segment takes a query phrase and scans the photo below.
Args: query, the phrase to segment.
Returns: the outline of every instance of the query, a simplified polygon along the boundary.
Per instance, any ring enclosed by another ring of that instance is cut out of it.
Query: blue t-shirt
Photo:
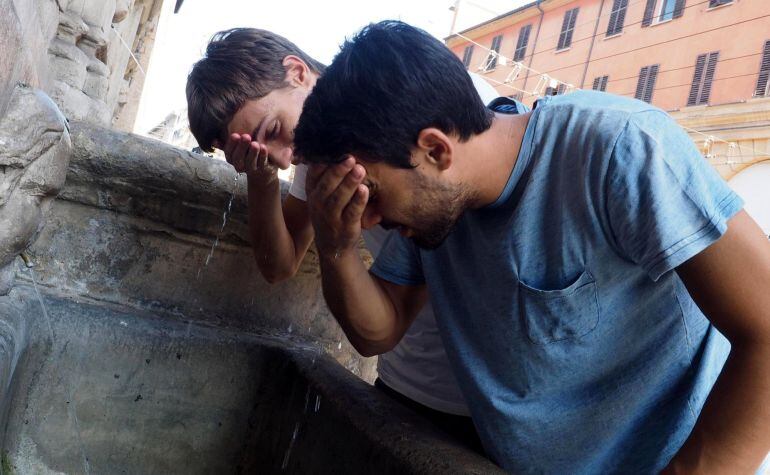
[[[465,212],[443,244],[433,251],[419,249],[404,237],[392,235],[371,270],[375,275],[400,285],[427,284],[445,347],[488,454],[505,469],[515,473],[658,473],[685,442],[729,352],[729,344],[698,309],[673,269],[711,244],[726,231],[727,220],[740,210],[743,204],[698,152],[691,140],[666,113],[645,103],[590,90],[539,100],[527,125],[518,160],[500,197],[490,206]]]

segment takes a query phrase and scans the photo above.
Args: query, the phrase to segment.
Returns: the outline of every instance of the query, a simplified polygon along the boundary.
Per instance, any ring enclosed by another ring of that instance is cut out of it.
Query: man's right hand
[[[362,184],[366,171],[352,156],[340,163],[331,165],[312,165],[307,176],[308,209],[316,234],[316,245],[322,257],[334,256],[335,260],[349,251],[356,250],[361,233],[361,219],[368,200],[368,188]]]
[[[227,161],[231,164],[238,173],[246,173],[250,179],[258,178],[267,184],[277,178],[277,167],[269,160],[267,146],[252,140],[249,134],[238,134],[234,133],[229,136],[223,150]]]

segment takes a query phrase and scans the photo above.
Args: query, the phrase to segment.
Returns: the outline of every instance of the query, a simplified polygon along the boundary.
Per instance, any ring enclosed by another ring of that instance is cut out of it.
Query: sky
[[[288,0],[269,1],[249,0],[186,0],[178,14],[173,14],[174,0],[165,0],[134,131],[143,134],[160,122],[171,112],[186,107],[184,89],[187,75],[195,61],[201,58],[208,40],[215,32],[234,27],[254,27],[270,30],[286,37],[319,61],[329,64],[343,40],[368,23],[388,19],[399,19],[425,30],[442,40],[449,34],[454,14],[449,8],[455,4],[455,0],[350,0],[306,1]],[[516,8],[530,0],[460,0],[455,31],[469,27]]]

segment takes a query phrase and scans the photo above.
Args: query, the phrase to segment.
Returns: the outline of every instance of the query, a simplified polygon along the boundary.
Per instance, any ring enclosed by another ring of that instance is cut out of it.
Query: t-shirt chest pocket
[[[599,318],[599,309],[596,282],[588,270],[583,270],[570,284],[563,288],[553,289],[539,289],[525,283],[523,277],[519,281],[518,309],[529,339],[532,343],[543,345],[566,340],[577,339],[589,333],[596,328]]]

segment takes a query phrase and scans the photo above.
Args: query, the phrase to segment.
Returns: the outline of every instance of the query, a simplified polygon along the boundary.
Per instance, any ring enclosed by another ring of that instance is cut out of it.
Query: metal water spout
[[[25,267],[30,268],[36,267],[35,266],[35,265],[27,251],[25,251],[19,254],[24,263]]]

